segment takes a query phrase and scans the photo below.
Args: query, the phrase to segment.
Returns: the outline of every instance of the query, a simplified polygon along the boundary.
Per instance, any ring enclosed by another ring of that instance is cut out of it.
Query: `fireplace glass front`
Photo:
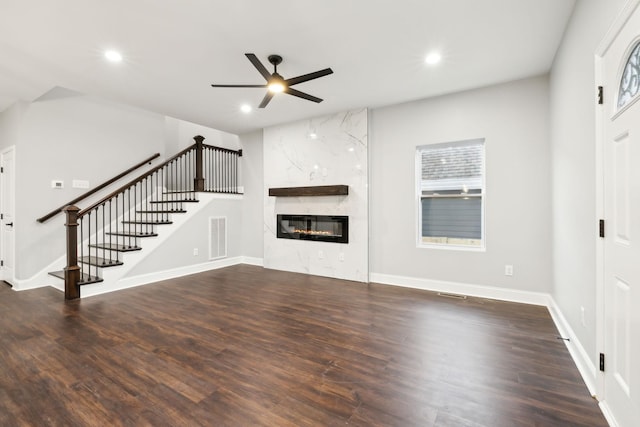
[[[277,214],[277,237],[281,238],[303,240],[308,240],[341,243],[348,243],[348,216],[298,215]]]

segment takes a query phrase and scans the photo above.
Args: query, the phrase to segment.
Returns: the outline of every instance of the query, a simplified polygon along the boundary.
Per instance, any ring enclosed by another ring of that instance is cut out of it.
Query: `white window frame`
[[[416,248],[435,249],[454,250],[476,252],[486,252],[486,234],[485,219],[487,195],[486,184],[486,138],[475,138],[464,140],[424,144],[416,147],[415,154],[415,211],[417,212],[416,219]],[[466,145],[475,142],[481,142],[483,155],[483,159],[481,167],[482,174],[481,187],[481,216],[480,221],[481,233],[480,246],[459,245],[448,243],[424,243],[422,237],[422,165],[422,150],[439,145],[444,146]]]

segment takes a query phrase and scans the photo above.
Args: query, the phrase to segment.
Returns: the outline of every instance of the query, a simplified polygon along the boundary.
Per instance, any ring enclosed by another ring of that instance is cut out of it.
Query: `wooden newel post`
[[[65,299],[70,300],[80,298],[80,291],[79,287],[80,277],[80,268],[78,264],[78,256],[77,252],[78,238],[77,228],[78,226],[78,213],[80,210],[77,206],[71,205],[62,209],[66,216],[66,225],[67,264],[64,270],[65,284]]]
[[[203,142],[205,138],[202,136],[198,135],[193,138],[196,142],[196,162],[194,184],[194,191],[200,192],[204,191],[205,187],[205,181],[203,173]]]

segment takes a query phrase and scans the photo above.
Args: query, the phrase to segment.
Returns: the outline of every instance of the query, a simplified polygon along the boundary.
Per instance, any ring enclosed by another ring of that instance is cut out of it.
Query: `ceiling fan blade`
[[[319,103],[323,101],[323,99],[319,98],[316,97],[289,87],[284,90],[285,93],[301,98],[318,103]]]
[[[267,91],[266,95],[265,96],[260,104],[258,108],[265,108],[272,98],[273,98],[274,94],[273,92]]]
[[[267,81],[271,78],[271,74],[264,66],[260,61],[255,54],[250,53],[246,53],[245,55],[250,61],[254,66]]]
[[[333,73],[332,68],[327,68],[322,70],[307,74],[295,77],[285,80],[288,86],[290,86],[304,82],[322,77]]]
[[[266,85],[225,85],[215,84],[211,84],[212,87],[218,87],[237,88],[265,88],[268,86]]]

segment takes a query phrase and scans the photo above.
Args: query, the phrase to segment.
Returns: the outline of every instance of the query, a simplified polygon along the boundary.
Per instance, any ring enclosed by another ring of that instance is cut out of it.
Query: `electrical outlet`
[[[338,257],[339,261],[343,262],[345,260],[345,256],[343,252],[340,252]]]
[[[324,259],[324,254],[322,250],[319,250],[318,253],[318,259]]]
[[[60,180],[52,180],[51,183],[51,188],[58,189],[63,189],[64,187],[64,181]]]
[[[585,313],[585,309],[582,305],[580,308],[581,314],[581,323],[583,327],[586,327]]]
[[[505,265],[505,275],[508,276],[513,276],[513,265]]]
[[[196,256],[199,254],[199,250],[198,248],[194,248],[193,251],[193,255]]]

